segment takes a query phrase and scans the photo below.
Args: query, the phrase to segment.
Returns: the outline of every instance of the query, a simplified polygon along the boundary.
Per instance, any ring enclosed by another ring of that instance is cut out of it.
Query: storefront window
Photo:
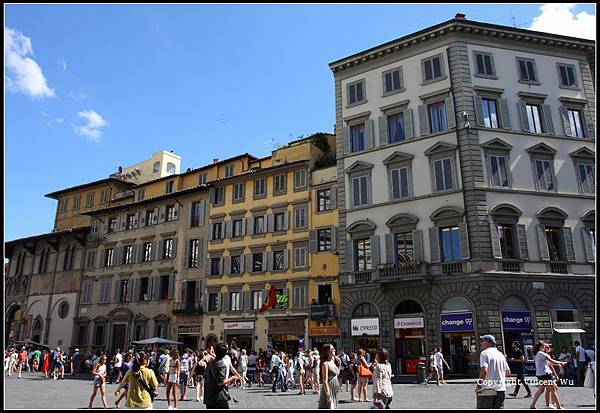
[[[414,301],[409,300],[401,303],[396,307],[394,318],[395,356],[396,362],[394,366],[397,374],[412,374],[416,373],[416,364],[425,360],[425,353],[426,349],[425,340],[426,335],[425,330],[423,310],[419,304]]]
[[[535,365],[532,356],[532,350],[534,337],[533,332],[533,324],[528,305],[520,298],[515,296],[509,296],[502,301],[501,306],[501,318],[503,337],[503,349],[506,354],[510,355],[512,351],[512,343],[516,341],[519,342],[522,351],[526,359],[526,363],[524,367],[525,374],[535,374]]]
[[[574,341],[582,342],[581,338],[581,334],[586,332],[581,327],[579,308],[568,298],[564,296],[555,296],[551,301],[551,315],[553,331],[553,340],[554,348],[559,351],[565,344],[569,349],[573,347]]]
[[[452,373],[467,374],[477,374],[479,366],[478,363],[474,316],[470,305],[464,298],[456,297],[452,297],[443,304],[440,318],[442,337],[442,352],[446,357],[451,367]]]

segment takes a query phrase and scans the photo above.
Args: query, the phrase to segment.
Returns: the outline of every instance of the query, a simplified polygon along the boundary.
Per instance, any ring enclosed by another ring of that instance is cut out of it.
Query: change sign
[[[517,330],[532,331],[532,324],[530,312],[508,311],[502,311],[502,318],[503,328],[507,330]]]
[[[465,313],[441,314],[441,329],[442,333],[461,332],[470,332],[474,331],[474,318],[472,312],[467,312]]]

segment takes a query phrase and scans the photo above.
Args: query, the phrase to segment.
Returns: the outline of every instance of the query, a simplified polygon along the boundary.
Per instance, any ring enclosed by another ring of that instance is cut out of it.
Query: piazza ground
[[[10,377],[5,376],[5,391],[4,408],[9,409],[79,409],[87,407],[92,388],[92,382],[89,376],[66,377],[64,381],[44,380],[40,374],[24,373],[21,380],[14,374]],[[390,407],[398,409],[462,409],[475,408],[474,385],[471,380],[455,380],[444,386],[409,384],[394,384],[394,399]],[[313,394],[299,395],[297,390],[291,390],[286,393],[272,393],[269,387],[244,389],[231,389],[230,394],[240,402],[229,406],[233,409],[312,409],[317,407],[318,396]],[[569,409],[591,409],[596,405],[593,389],[573,387],[561,387],[559,395],[565,407]],[[340,401],[339,408],[350,409],[367,409],[368,403],[348,403],[349,393],[343,391],[337,396]],[[517,399],[506,400],[505,408],[527,409],[531,400],[522,398],[525,390],[521,389],[521,396]],[[204,404],[192,400],[179,403],[179,409],[205,409]],[[154,404],[155,409],[166,409],[165,388],[161,386],[159,390],[159,398]],[[110,406],[114,407],[116,385],[107,385],[107,400]],[[100,409],[102,405],[98,394],[94,406]],[[191,388],[187,398],[195,397],[195,393]],[[543,397],[538,403],[538,408],[544,408]]]

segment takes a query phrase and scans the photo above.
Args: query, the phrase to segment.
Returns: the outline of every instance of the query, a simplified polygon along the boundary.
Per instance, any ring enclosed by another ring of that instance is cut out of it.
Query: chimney
[[[462,20],[466,20],[466,15],[462,13],[458,13],[455,15],[455,19]]]
[[[219,162],[219,159],[218,158],[214,158],[213,160],[213,164],[215,164]]]

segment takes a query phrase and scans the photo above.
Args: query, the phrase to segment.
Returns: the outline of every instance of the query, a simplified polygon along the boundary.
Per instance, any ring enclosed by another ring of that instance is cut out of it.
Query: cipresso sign
[[[374,336],[379,335],[379,318],[369,318],[367,319],[352,319],[351,324],[352,336],[361,336],[365,334],[369,336]]]

